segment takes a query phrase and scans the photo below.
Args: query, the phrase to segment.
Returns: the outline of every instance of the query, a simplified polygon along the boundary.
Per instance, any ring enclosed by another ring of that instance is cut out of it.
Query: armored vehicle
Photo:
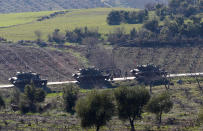
[[[109,88],[111,86],[108,80],[109,80],[109,75],[107,75],[103,74],[101,70],[94,68],[88,68],[84,69],[80,69],[76,74],[73,74],[73,77],[77,80],[77,84],[82,88],[87,88],[85,89],[94,88]]]
[[[23,89],[24,89],[25,86],[29,84],[33,84],[35,87],[39,88],[43,88],[47,86],[47,80],[43,80],[41,79],[39,74],[31,72],[17,72],[16,75],[16,77],[9,78],[9,82],[11,83],[18,88]]]

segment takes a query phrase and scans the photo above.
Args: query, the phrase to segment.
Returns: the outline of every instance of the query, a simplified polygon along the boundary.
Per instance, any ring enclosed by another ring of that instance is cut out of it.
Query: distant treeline
[[[122,23],[134,24],[143,23],[143,21],[148,19],[148,12],[147,10],[135,11],[126,11],[123,10],[119,11],[111,11],[108,15],[107,19],[107,23],[110,25],[120,25]]]
[[[43,16],[40,18],[36,20],[38,21],[43,21],[44,20],[53,18],[59,15],[63,15],[69,12],[70,11],[57,11],[59,12],[55,12],[47,16]]]
[[[131,33],[126,33],[125,29],[123,28],[118,28],[113,31],[105,35],[105,40],[103,35],[97,31],[99,30],[97,29],[90,29],[87,27],[81,28],[77,28],[71,31],[67,30],[65,35],[61,33],[59,29],[56,29],[48,38],[49,42],[54,42],[60,44],[62,44],[66,42],[84,44],[83,41],[85,39],[91,37],[101,41],[103,43],[110,43],[111,45],[126,46],[157,46],[155,47],[162,46],[186,46],[203,45],[203,22],[196,18],[192,19],[192,21],[185,23],[184,22],[183,17],[177,17],[172,21],[164,21],[164,25],[160,25],[158,20],[150,20],[144,23],[142,28],[140,30],[136,30],[134,27],[130,32]]]

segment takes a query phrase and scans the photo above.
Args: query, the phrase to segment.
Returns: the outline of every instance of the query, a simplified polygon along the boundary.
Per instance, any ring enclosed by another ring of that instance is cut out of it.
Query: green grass
[[[4,14],[0,14],[0,25],[1,29],[3,27],[15,26],[16,25],[29,23],[35,21],[42,16],[48,15],[54,12],[55,11],[43,11],[41,12],[36,12],[20,13],[16,13]]]
[[[13,25],[17,25],[5,28],[0,28],[0,36],[8,39],[9,40],[15,41],[22,40],[32,40],[36,39],[35,34],[34,36],[34,31],[38,30],[42,32],[43,34],[43,39],[47,40],[47,35],[54,31],[54,29],[59,28],[64,34],[67,29],[72,30],[77,27],[82,27],[86,26],[90,28],[98,28],[99,32],[104,33],[112,32],[115,28],[120,27],[124,27],[128,33],[133,27],[137,28],[141,28],[142,24],[123,24],[116,26],[109,26],[106,22],[106,18],[109,12],[113,10],[134,10],[136,9],[114,8],[95,8],[91,9],[84,9],[70,10],[70,12],[64,15],[62,15],[46,20],[40,22],[35,20],[40,16],[41,16],[49,14],[51,12],[43,12],[21,13],[4,15],[0,15],[1,19],[5,22],[0,22],[0,27],[4,27],[6,26]],[[4,24],[7,23],[8,21],[8,25]]]

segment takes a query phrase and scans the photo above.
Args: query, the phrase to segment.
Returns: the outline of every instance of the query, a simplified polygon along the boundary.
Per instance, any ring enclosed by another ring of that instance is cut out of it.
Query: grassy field
[[[176,84],[173,86],[171,86],[169,92],[171,93],[172,97],[171,97],[174,104],[172,110],[168,113],[163,115],[163,122],[160,127],[157,125],[154,114],[148,113],[146,112],[142,115],[143,119],[141,120],[137,120],[135,124],[135,129],[138,131],[145,131],[149,130],[158,131],[172,131],[176,130],[187,131],[199,131],[203,129],[202,125],[198,122],[198,113],[202,106],[202,94],[196,84],[194,78],[181,78],[184,82],[181,86],[175,82],[180,79],[175,79],[171,80]],[[26,115],[22,115],[18,112],[11,112],[8,106],[7,109],[0,112],[0,126],[2,130],[36,130],[40,131],[53,130],[71,130],[69,131],[83,130],[80,126],[80,121],[76,114],[72,115],[64,112],[62,102],[62,95],[61,90],[63,86],[54,86],[50,87],[57,93],[52,93],[47,95],[45,102],[43,104],[51,103],[53,105],[45,112],[40,114],[38,113],[29,113]],[[128,131],[130,128],[128,121],[120,121],[116,115],[106,126],[102,127],[101,131]],[[9,103],[11,90],[1,89],[0,92]],[[153,96],[166,90],[165,89],[164,86],[157,86],[153,88]],[[127,85],[133,85],[134,81],[127,81],[119,83],[113,83],[118,86],[121,85],[129,86]],[[79,96],[85,96],[91,90],[86,90],[82,89]],[[92,129],[88,129],[88,131],[92,131],[96,129],[93,128]],[[110,88],[109,91],[113,91]]]
[[[48,15],[52,13],[53,12],[55,11],[44,11],[42,12],[36,12],[20,13],[16,13],[4,14],[0,14],[0,28],[5,28],[11,26],[19,25],[29,23],[34,21],[38,18],[42,16]]]
[[[42,32],[43,34],[43,39],[47,39],[47,35],[54,31],[57,28],[64,32],[68,29],[72,30],[73,29],[77,27],[82,27],[86,26],[92,28],[98,28],[99,32],[103,33],[107,33],[118,27],[123,27],[125,28],[127,32],[134,27],[139,28],[141,27],[141,24],[124,24],[117,26],[109,26],[106,22],[106,18],[109,12],[113,10],[134,10],[136,9],[124,8],[95,8],[91,9],[82,9],[70,10],[70,12],[64,15],[62,15],[46,20],[40,22],[35,20],[41,16],[50,14],[52,12],[37,12],[27,13],[5,14],[0,14],[0,18],[4,21],[0,21],[0,36],[3,37],[8,38],[6,39],[14,41],[23,40],[32,40],[36,39],[34,33],[34,31],[38,30]],[[2,28],[1,27],[5,27],[7,26],[10,26],[12,27]]]

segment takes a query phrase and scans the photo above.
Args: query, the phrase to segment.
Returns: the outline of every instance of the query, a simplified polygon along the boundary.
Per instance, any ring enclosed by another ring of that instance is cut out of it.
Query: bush
[[[0,95],[0,109],[5,107],[5,103],[2,97]]]
[[[79,90],[76,86],[72,85],[66,87],[64,87],[63,92],[63,97],[65,109],[66,111],[73,114],[75,111],[74,109],[76,101],[78,97],[77,95],[78,95]]]
[[[27,85],[24,90],[24,95],[23,93],[20,99],[20,103],[19,106],[22,113],[32,112],[36,112],[37,110],[37,103],[43,102],[45,99],[46,94],[43,89],[39,88],[36,88],[32,85]]]

